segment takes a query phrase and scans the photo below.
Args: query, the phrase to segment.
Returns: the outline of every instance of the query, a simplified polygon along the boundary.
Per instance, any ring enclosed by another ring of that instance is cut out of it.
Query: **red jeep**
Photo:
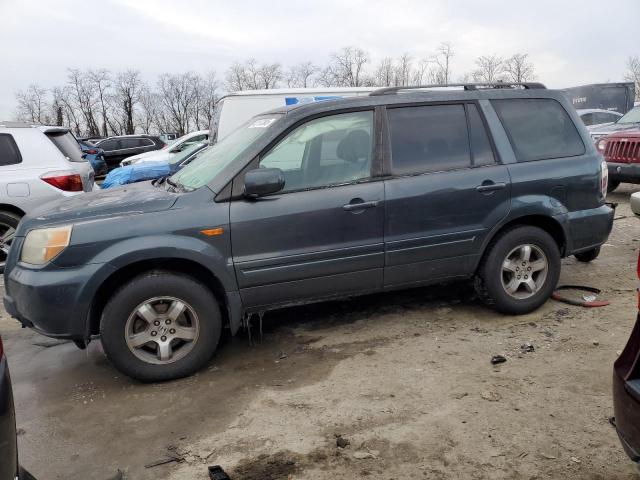
[[[629,130],[613,133],[596,141],[597,150],[602,153],[608,165],[608,192],[615,190],[621,182],[640,184],[640,129]]]

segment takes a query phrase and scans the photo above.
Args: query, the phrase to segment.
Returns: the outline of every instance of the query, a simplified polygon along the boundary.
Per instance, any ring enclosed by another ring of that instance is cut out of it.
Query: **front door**
[[[506,167],[497,162],[483,122],[475,103],[391,108],[387,110],[391,145],[387,168],[392,176],[385,182],[386,194],[386,215],[385,230],[386,262],[384,284],[388,287],[405,284],[430,282],[470,274],[481,252],[481,247],[492,227],[508,214],[510,206],[510,178]]]
[[[360,111],[326,116],[306,122],[293,130],[261,157],[258,167],[279,168],[284,172],[285,186],[279,193],[255,199],[232,200],[230,207],[231,230],[235,270],[243,302],[247,307],[260,307],[381,289],[384,260],[383,240],[384,206],[384,182],[372,178],[374,134],[374,111]]]

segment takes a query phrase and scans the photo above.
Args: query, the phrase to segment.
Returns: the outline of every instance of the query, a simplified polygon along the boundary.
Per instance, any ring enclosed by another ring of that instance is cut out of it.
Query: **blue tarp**
[[[111,171],[106,177],[101,187],[105,189],[115,186],[127,184],[154,179],[169,175],[171,171],[170,165],[165,162],[146,162],[117,168]]]

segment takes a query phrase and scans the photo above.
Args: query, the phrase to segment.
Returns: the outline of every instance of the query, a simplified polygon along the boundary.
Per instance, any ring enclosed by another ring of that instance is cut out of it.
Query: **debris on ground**
[[[350,446],[350,441],[342,436],[341,434],[335,434],[337,447],[342,448],[346,448],[349,444]]]
[[[508,360],[502,355],[493,355],[490,361],[492,365],[496,365],[499,364],[504,363]]]
[[[562,285],[557,287],[550,297],[553,299],[574,306],[580,306],[588,308],[608,306],[611,303],[607,300],[597,300],[597,296],[601,293],[600,289],[594,287],[579,285]],[[581,299],[570,298],[560,293],[561,290],[575,290],[590,293],[588,294],[584,294]]]
[[[379,451],[375,450],[368,450],[366,451],[361,450],[354,452],[353,457],[357,459],[363,460],[364,459],[377,459],[379,455]]]
[[[500,394],[496,392],[492,391],[484,391],[481,393],[481,397],[485,400],[492,402],[496,402],[501,400],[502,398]]]
[[[209,476],[210,480],[230,480],[230,478],[227,474],[222,468],[222,467],[218,465],[213,465],[215,466],[209,466],[208,469]]]
[[[166,452],[165,457],[164,457],[145,465],[145,468],[151,468],[162,465],[175,462],[180,463],[185,460],[184,456],[179,454],[175,446],[168,446]]]
[[[111,477],[110,476],[108,480],[126,480],[126,476],[124,471],[119,469],[118,469],[115,475]]]
[[[535,348],[533,344],[528,342],[520,346],[520,348],[522,353],[530,353],[535,351]]]
[[[542,452],[544,453],[540,453],[540,456],[546,459],[551,460],[557,459],[557,457],[553,455],[549,454]]]

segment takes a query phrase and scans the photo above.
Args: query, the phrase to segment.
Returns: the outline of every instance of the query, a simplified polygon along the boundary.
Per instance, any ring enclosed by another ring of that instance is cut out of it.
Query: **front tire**
[[[104,309],[101,324],[101,339],[106,355],[116,368],[128,376],[146,382],[171,380],[190,375],[200,369],[212,356],[218,344],[221,333],[221,316],[219,306],[214,296],[204,285],[190,277],[170,272],[155,271],[139,276],[122,286],[112,297]]]
[[[9,251],[16,229],[20,221],[21,217],[13,213],[4,211],[0,211],[0,275],[4,272]]]
[[[574,254],[575,258],[579,261],[584,263],[588,263],[596,259],[599,255],[601,249],[602,248],[598,247],[584,252]]]
[[[476,289],[481,299],[487,304],[502,313],[519,315],[528,313],[537,309],[550,297],[558,282],[561,266],[559,249],[554,239],[542,229],[530,226],[516,226],[501,233],[493,240],[481,262],[476,278]]]

